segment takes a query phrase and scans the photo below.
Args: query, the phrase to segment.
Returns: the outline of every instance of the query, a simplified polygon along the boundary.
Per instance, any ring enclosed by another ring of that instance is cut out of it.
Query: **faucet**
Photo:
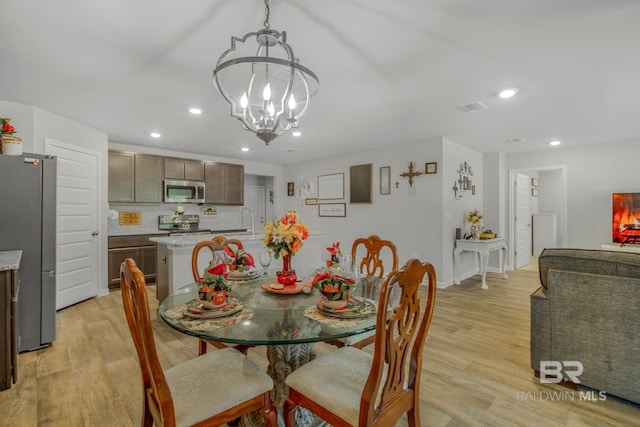
[[[255,235],[254,216],[254,211],[250,208],[246,206],[245,206],[241,209],[240,214],[241,225],[242,227],[244,216],[244,214],[245,210],[249,212],[251,216],[251,228],[247,231],[251,231],[252,237],[256,236]]]

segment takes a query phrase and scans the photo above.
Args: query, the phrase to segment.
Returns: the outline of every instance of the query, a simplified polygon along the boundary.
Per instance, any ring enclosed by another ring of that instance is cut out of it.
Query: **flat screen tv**
[[[630,244],[640,244],[640,193],[613,193],[612,202],[613,209],[612,222],[613,243]]]

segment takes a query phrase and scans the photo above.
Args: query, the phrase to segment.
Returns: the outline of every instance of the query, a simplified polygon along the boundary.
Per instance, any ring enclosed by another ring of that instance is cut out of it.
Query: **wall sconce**
[[[471,178],[473,174],[471,166],[465,161],[460,167],[457,172],[458,176],[458,180],[454,182],[453,190],[455,199],[458,200],[462,198],[465,191],[472,189],[472,182]]]

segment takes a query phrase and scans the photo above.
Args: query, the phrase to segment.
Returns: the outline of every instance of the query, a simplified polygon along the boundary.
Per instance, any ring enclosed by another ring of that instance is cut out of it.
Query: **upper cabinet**
[[[151,155],[109,151],[108,187],[109,202],[114,203],[161,203],[163,192],[163,157]]]
[[[221,163],[207,163],[196,160],[174,158],[145,154],[138,154],[127,152],[109,151],[109,187],[108,191],[110,203],[163,203],[163,179],[170,179],[200,181],[205,181],[205,203],[221,205],[244,205],[244,165]]]
[[[108,157],[108,198],[109,202],[121,202],[126,203],[135,201],[134,176],[135,160],[135,154],[131,153],[117,152],[110,151]]]
[[[161,203],[163,200],[163,157],[144,154],[135,154],[135,202],[142,203]]]
[[[202,161],[164,157],[164,179],[180,179],[198,181],[204,181],[204,164]]]
[[[205,163],[205,204],[235,205],[244,205],[244,166],[240,165],[221,163]]]

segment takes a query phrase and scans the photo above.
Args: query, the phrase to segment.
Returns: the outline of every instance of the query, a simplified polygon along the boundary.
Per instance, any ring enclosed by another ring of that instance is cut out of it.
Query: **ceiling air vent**
[[[514,144],[517,144],[526,142],[526,139],[522,137],[515,137],[517,138],[513,138],[507,139],[507,142]]]
[[[477,101],[475,102],[458,106],[462,111],[469,112],[487,109],[487,106],[481,102]]]

